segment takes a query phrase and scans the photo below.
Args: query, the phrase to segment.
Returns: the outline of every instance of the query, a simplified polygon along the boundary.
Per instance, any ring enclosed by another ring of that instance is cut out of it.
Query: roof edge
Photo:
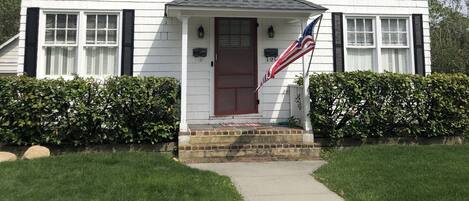
[[[230,7],[208,6],[184,5],[180,3],[169,2],[165,4],[165,15],[167,15],[168,10],[168,7],[183,7],[202,8],[231,8],[236,9],[255,10],[277,10],[296,11],[294,10],[301,11],[317,11],[317,10],[321,11],[325,11],[329,10],[328,8],[324,7],[321,5],[310,2],[306,2],[302,0],[291,0],[297,2],[304,5],[308,7],[309,8],[301,9],[290,9],[286,8],[280,9],[257,8],[235,7],[237,6]]]
[[[0,50],[1,50],[17,39],[19,38],[19,34],[17,34],[2,44],[0,46]]]

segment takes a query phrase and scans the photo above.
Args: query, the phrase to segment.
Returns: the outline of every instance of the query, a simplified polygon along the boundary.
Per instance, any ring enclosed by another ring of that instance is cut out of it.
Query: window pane
[[[96,15],[87,15],[87,28],[96,28]]]
[[[117,16],[115,15],[110,15],[108,21],[109,19],[109,25],[108,25],[110,29],[117,29]]]
[[[57,28],[65,28],[66,26],[66,15],[62,14],[58,14],[57,17]]]
[[[55,28],[55,15],[49,14],[47,14],[46,17],[46,28]]]
[[[399,34],[399,44],[402,45],[407,45],[407,34],[403,33],[404,34]]]
[[[365,43],[365,34],[363,33],[358,33],[357,36],[357,44],[361,46],[363,46]]]
[[[67,31],[67,43],[70,44],[75,44],[76,42],[76,31],[74,30],[71,30]]]
[[[87,44],[94,44],[95,42],[95,31],[93,30],[90,30],[86,31],[86,38]]]
[[[391,36],[391,44],[398,44],[398,34],[396,33],[392,33]]]
[[[229,21],[227,20],[220,20],[218,28],[219,29],[219,33],[222,34],[229,34],[229,26],[230,28]]]
[[[241,38],[241,47],[250,47],[251,43],[251,39],[250,35],[242,35]]]
[[[356,22],[356,31],[364,31],[364,23],[362,19],[357,19]]]
[[[101,28],[106,28],[107,18],[107,16],[105,15],[99,15],[98,18],[98,28],[103,29]]]
[[[228,35],[220,35],[219,38],[218,42],[221,48],[222,47],[230,47],[230,36]]]
[[[348,44],[351,45],[355,45],[355,41],[356,43],[355,38],[355,34],[353,33],[348,33],[347,37],[348,41]]]
[[[240,34],[241,32],[241,22],[237,20],[231,20],[230,30],[230,34]]]
[[[100,43],[105,43],[106,41],[106,31],[97,31],[97,42]]]
[[[65,30],[57,30],[56,33],[56,42],[60,44],[63,44],[65,41],[65,32],[66,34]]]
[[[347,22],[347,27],[348,31],[352,31],[351,32],[355,31],[355,21],[352,19],[348,19]]]
[[[399,22],[399,31],[401,32],[405,32],[407,31],[406,20],[402,19],[400,19]]]
[[[117,31],[108,31],[108,42],[114,44],[117,42]]]
[[[390,31],[395,32],[397,31],[397,20],[395,19],[390,19]]]
[[[347,70],[354,71],[358,70],[365,71],[371,71],[373,68],[373,49],[360,49],[348,48],[347,51],[347,67],[346,65]]]
[[[382,40],[383,44],[389,45],[390,43],[390,34],[388,33],[383,33],[382,36]]]
[[[87,47],[86,50],[86,58],[87,74],[90,75],[100,76],[113,75],[117,75],[118,71],[117,51],[118,47]]]
[[[382,22],[382,31],[387,32],[389,31],[389,20],[387,19],[383,19]]]
[[[68,28],[72,28],[73,29],[77,28],[77,16],[75,15],[68,15]]]
[[[77,73],[76,62],[77,62],[76,55],[76,47],[46,47],[46,75],[71,75]]]
[[[366,19],[365,22],[365,30],[368,32],[372,32],[373,30],[373,24],[371,19]]]
[[[366,45],[370,46],[374,45],[374,35],[370,33],[368,34],[366,34]]]
[[[55,34],[55,30],[46,30],[45,40],[47,44],[48,43],[49,44],[54,43]]]
[[[251,30],[250,22],[246,20],[242,20],[244,21],[241,21],[241,34],[250,34],[250,28]]]
[[[406,49],[382,49],[381,61],[382,61],[381,65],[384,70],[388,72],[401,73],[408,73],[410,72],[408,64],[408,50]]]

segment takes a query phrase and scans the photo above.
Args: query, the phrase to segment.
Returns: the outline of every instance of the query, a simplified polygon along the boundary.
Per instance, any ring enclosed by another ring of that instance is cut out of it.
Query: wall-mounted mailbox
[[[193,56],[196,57],[207,57],[207,48],[194,48],[193,51]]]
[[[276,48],[266,48],[268,49],[264,49],[264,53],[265,57],[270,58],[274,58],[278,57],[278,49]]]

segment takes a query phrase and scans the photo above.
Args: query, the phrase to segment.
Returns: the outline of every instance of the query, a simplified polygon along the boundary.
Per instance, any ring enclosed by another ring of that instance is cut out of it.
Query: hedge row
[[[469,135],[469,76],[460,74],[436,74],[425,77],[414,75],[397,74],[389,73],[380,74],[368,72],[353,72],[349,73],[321,74],[312,75],[310,80],[311,110],[310,116],[317,135],[318,134],[336,139],[347,137],[368,138],[366,137],[425,137],[444,136]]]
[[[91,79],[85,79],[77,78],[67,81],[61,79],[55,80],[41,80],[25,77],[1,77],[0,82],[0,143],[21,145],[36,144],[63,145],[72,145],[77,146],[95,144],[155,143],[174,140],[178,129],[178,116],[179,85],[176,79],[169,78],[161,78],[147,77],[143,78],[129,77],[110,78],[104,83]]]

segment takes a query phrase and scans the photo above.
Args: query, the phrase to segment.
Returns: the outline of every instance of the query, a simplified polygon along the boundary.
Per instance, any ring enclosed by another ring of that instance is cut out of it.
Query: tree
[[[465,17],[461,12],[461,0],[448,0],[444,1],[436,0],[429,0],[430,8],[430,24],[431,40],[432,68],[433,72],[451,73],[458,72],[469,74],[469,18]]]
[[[19,28],[20,10],[21,0],[1,0],[0,3],[0,44],[4,43],[7,40],[18,33],[19,32]]]

